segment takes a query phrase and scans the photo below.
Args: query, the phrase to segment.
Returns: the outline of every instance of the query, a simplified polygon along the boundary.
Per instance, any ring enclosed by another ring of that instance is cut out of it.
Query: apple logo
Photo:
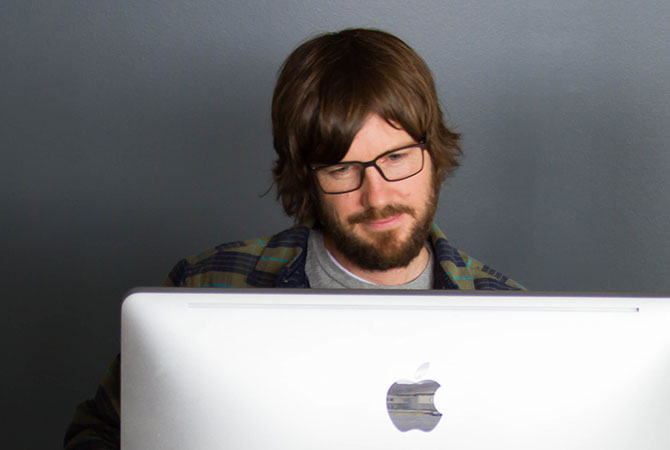
[[[413,380],[399,380],[392,385],[388,391],[386,399],[387,409],[391,420],[395,427],[402,432],[417,429],[426,432],[433,430],[441,419],[442,415],[434,405],[434,399],[435,393],[440,386],[436,381],[428,379],[421,379],[430,367],[429,363],[424,363],[417,370]]]

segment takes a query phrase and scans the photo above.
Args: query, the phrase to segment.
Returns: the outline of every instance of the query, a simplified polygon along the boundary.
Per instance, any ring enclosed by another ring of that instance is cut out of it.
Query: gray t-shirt
[[[430,255],[429,261],[426,267],[419,277],[405,284],[390,286],[377,285],[353,274],[339,263],[326,248],[324,244],[323,233],[319,230],[312,229],[309,235],[305,271],[311,287],[321,289],[369,289],[373,288],[380,289],[413,289],[420,290],[431,289],[433,285],[433,267],[434,263],[430,246],[426,245]]]

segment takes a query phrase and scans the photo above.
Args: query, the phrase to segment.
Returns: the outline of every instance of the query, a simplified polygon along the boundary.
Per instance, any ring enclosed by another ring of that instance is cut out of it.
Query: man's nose
[[[389,186],[389,182],[384,179],[376,166],[371,166],[366,168],[365,167],[363,183],[360,189],[361,201],[362,206],[369,208],[381,208],[389,204],[389,197],[390,193]]]

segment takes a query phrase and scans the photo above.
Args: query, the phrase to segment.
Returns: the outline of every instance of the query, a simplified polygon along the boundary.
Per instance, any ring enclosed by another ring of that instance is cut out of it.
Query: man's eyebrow
[[[423,144],[423,142],[413,142],[408,144],[382,151],[373,158],[367,161],[355,160],[344,161],[344,160],[335,163],[323,165],[327,166],[339,164],[356,163],[362,163],[372,161],[376,159],[385,154],[404,149],[411,147],[418,146]]]

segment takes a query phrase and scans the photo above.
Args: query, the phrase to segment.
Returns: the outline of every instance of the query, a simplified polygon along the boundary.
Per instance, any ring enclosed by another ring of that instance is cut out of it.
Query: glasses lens
[[[325,193],[341,193],[357,189],[360,183],[362,167],[358,164],[341,164],[325,167],[320,169],[316,172],[319,184]]]
[[[376,165],[383,173],[385,178],[390,181],[397,181],[411,176],[417,173],[422,169],[423,161],[423,155],[422,148],[418,146],[411,147],[402,149],[383,155],[376,160]]]

